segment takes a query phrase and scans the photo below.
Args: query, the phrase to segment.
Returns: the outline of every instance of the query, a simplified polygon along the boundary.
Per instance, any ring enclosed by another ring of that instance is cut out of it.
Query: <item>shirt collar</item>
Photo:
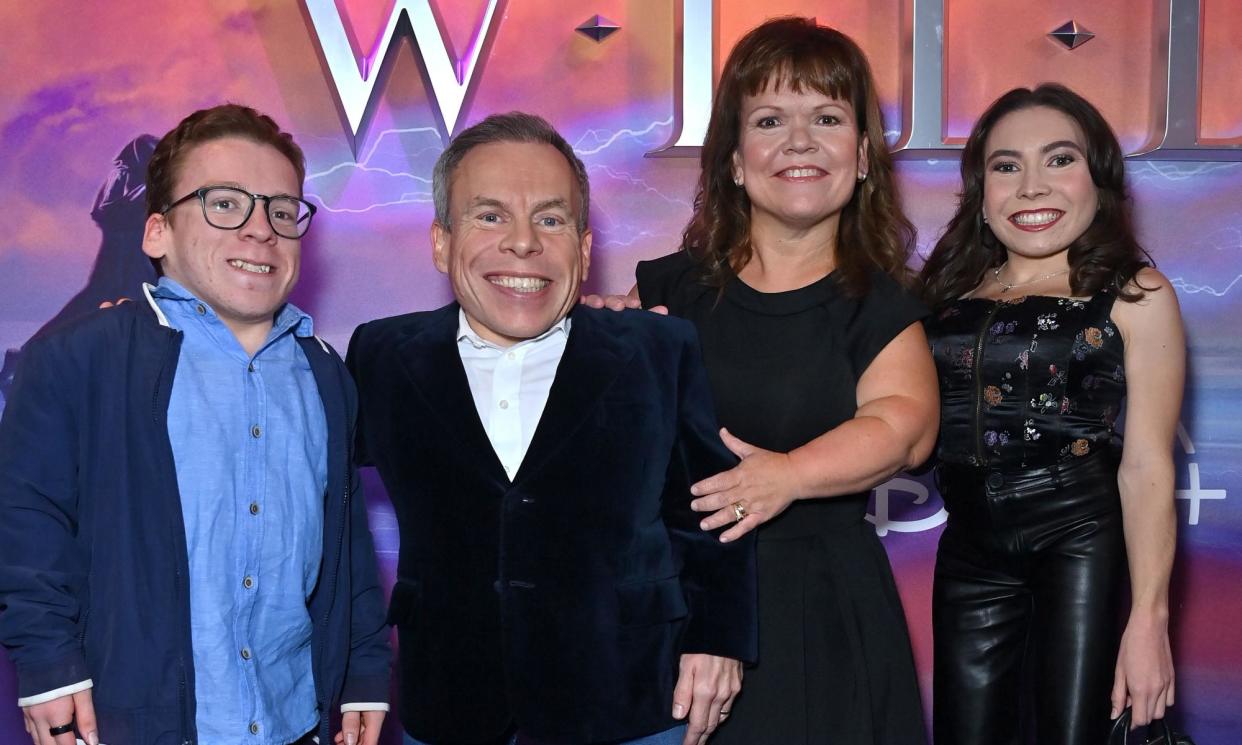
[[[467,341],[476,349],[487,349],[500,350],[504,348],[480,337],[469,324],[463,310],[459,308],[459,320],[456,338],[458,342]],[[535,337],[521,341],[512,346],[535,344],[552,336],[559,332],[568,335],[570,328],[570,322],[567,314],[546,331]]]
[[[310,337],[314,336],[313,320],[310,316],[291,303],[286,302],[276,314],[269,339],[273,339],[290,331],[297,337]],[[201,304],[205,308],[207,317],[218,321],[218,317],[210,305],[202,301],[173,279],[165,275],[160,278],[158,283],[151,291],[151,296],[155,298]]]

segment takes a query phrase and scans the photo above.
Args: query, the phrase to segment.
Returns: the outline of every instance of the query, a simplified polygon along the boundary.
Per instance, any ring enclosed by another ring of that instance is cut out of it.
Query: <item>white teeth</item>
[[[227,262],[235,268],[254,273],[266,274],[271,272],[273,267],[265,264],[253,264],[240,259],[234,259]]]
[[[1014,215],[1011,219],[1017,224],[1027,226],[1035,226],[1048,224],[1053,222],[1059,218],[1062,213],[1056,210],[1045,210],[1047,211],[1029,212],[1025,212]]]
[[[551,280],[533,277],[494,276],[489,278],[489,281],[496,285],[522,292],[531,293],[539,291],[549,284]]]
[[[793,168],[783,171],[780,175],[784,177],[795,178],[813,177],[821,174],[822,170],[815,168]]]

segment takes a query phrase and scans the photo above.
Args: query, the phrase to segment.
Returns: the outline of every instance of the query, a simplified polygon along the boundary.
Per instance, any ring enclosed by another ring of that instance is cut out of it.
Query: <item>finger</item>
[[[1166,694],[1165,701],[1167,707],[1171,707],[1175,705],[1175,687],[1176,683],[1175,678],[1170,681]]]
[[[620,311],[630,307],[625,297],[621,296],[611,295],[604,298],[604,306],[610,310]]]
[[[735,510],[731,504],[701,520],[700,525],[701,529],[708,531],[717,529],[721,527],[731,525],[738,522]]]
[[[103,309],[114,307],[114,303],[106,300],[99,303],[98,308]]]
[[[93,706],[92,690],[89,689],[73,694],[73,698],[77,731],[82,740],[89,745],[99,745],[100,740],[97,730],[97,721]]]
[[[344,737],[344,741],[345,745],[357,745],[359,737],[359,732],[361,724],[361,716],[359,712],[353,711],[343,713],[341,724],[341,732]]]
[[[1152,697],[1154,705],[1152,715],[1154,719],[1163,719],[1166,714],[1166,710],[1165,701],[1166,697],[1162,692]]]
[[[361,745],[378,745],[386,712],[382,711],[369,711],[362,714],[362,734]]]
[[[719,541],[725,543],[731,542],[742,537],[747,533],[756,528],[764,521],[758,514],[750,513],[733,527],[721,534]]]
[[[709,733],[708,724],[709,711],[712,704],[712,694],[696,691],[689,715],[688,720],[687,736],[693,737],[693,741],[699,741]]]
[[[604,307],[604,301],[602,297],[596,294],[580,295],[580,303],[596,309]]]
[[[1124,708],[1127,690],[1125,678],[1122,668],[1118,666],[1115,671],[1114,683],[1110,694],[1111,708],[1110,719],[1115,719],[1120,716]]]
[[[662,315],[669,315],[669,310],[667,306],[663,305],[658,305],[650,308],[649,307],[649,311]]]
[[[720,428],[720,434],[722,441],[728,449],[740,458],[744,458],[754,453],[758,448],[744,441],[730,433],[727,428]]]
[[[685,718],[690,709],[694,679],[693,670],[683,666],[674,690],[672,716],[678,720]]]
[[[1132,718],[1132,727],[1144,726],[1150,723],[1151,719],[1150,701],[1146,693],[1138,692],[1139,693],[1132,692],[1131,696]]]
[[[700,481],[691,486],[691,494],[701,498],[716,495],[720,493],[739,486],[741,481],[741,476],[738,470],[739,466],[725,471],[721,472]],[[719,504],[704,507],[698,511],[709,511],[718,509],[726,503],[717,498]],[[692,502],[690,506],[694,507],[698,502]]]

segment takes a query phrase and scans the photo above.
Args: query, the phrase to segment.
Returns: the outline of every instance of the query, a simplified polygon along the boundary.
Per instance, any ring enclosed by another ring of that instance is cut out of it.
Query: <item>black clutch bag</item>
[[[1164,719],[1153,720],[1147,727],[1146,735],[1140,742],[1146,745],[1194,745],[1193,741],[1189,736],[1173,731]],[[1126,708],[1122,713],[1113,723],[1106,745],[1126,745],[1130,742],[1129,738],[1132,713],[1130,708]]]

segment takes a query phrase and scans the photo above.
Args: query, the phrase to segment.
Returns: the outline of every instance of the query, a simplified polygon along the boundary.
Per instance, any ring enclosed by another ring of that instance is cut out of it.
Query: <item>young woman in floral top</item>
[[[1185,344],[1177,299],[1167,279],[1151,267],[1131,228],[1122,152],[1112,130],[1093,106],[1065,87],[1047,84],[1032,90],[1014,89],[997,100],[977,122],[961,156],[963,187],[959,209],[923,269],[924,298],[934,312],[926,326],[938,370],[942,407],[937,479],[950,515],[938,549],[933,600],[935,741],[957,745],[993,745],[1025,742],[1019,697],[1029,687],[1035,694],[1032,723],[1038,742],[1093,745],[1105,742],[1110,719],[1131,705],[1136,724],[1161,717],[1174,699],[1174,675],[1168,637],[1168,590],[1175,540],[1172,447],[1184,386]],[[1116,606],[1128,558],[1132,603],[1124,631],[1118,639]],[[1124,434],[1115,427],[1125,402]]]

